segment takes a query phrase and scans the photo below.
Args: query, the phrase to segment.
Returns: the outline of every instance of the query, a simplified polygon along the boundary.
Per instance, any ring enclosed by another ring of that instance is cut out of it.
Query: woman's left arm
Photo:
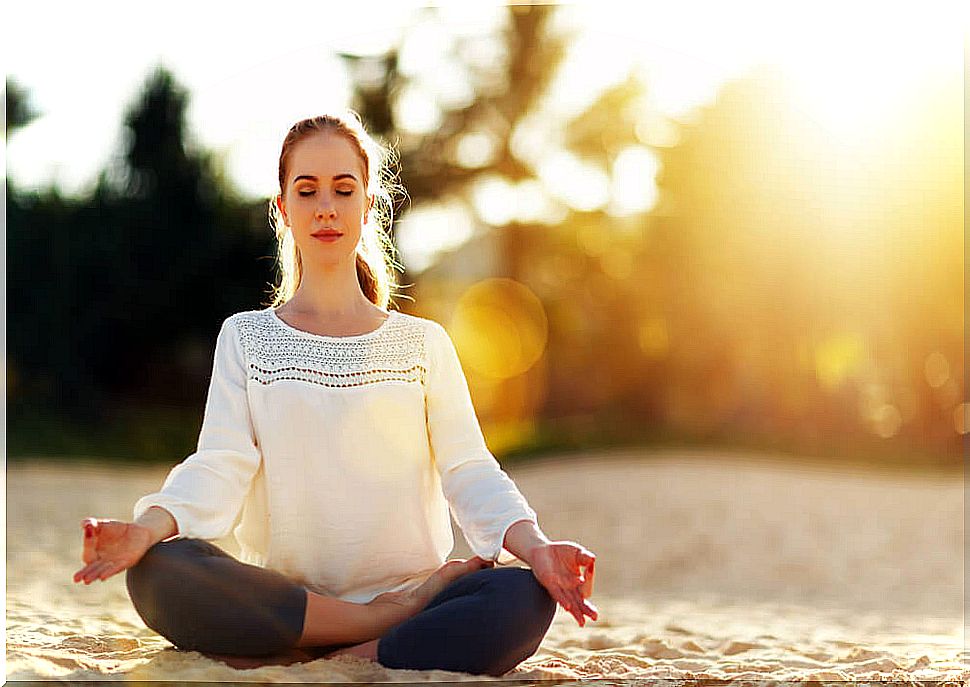
[[[574,616],[581,627],[585,622],[584,614],[597,619],[596,608],[584,600],[592,593],[594,554],[574,542],[551,542],[539,529],[537,516],[486,446],[456,350],[447,332],[437,323],[430,321],[426,341],[428,354],[427,415],[430,444],[444,493],[459,525],[476,554],[483,558],[497,561],[503,548],[530,565],[535,576],[555,600]]]
[[[466,380],[455,348],[448,334],[440,324],[429,320],[425,340],[428,364],[426,390],[426,403],[428,438],[434,464],[441,480],[442,489],[457,522],[475,554],[485,559],[502,563],[503,543],[508,530],[516,521],[527,520],[537,523],[537,516],[518,489],[487,448],[470,396]]]

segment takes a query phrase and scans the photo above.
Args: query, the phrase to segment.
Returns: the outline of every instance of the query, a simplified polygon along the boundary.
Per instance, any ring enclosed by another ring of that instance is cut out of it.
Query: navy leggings
[[[268,656],[294,648],[302,634],[307,590],[278,572],[240,562],[211,543],[197,539],[180,539],[155,544],[127,574],[127,588],[134,607],[146,624],[181,649],[242,656]],[[557,605],[528,568],[487,568],[462,576],[436,595],[422,611],[387,631],[378,641],[378,662],[387,668],[438,669],[476,674],[502,675],[536,652],[552,621]]]

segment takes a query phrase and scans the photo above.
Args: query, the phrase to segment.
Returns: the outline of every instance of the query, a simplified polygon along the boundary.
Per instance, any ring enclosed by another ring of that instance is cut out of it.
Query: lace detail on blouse
[[[354,387],[393,381],[426,383],[428,369],[425,342],[425,331],[418,319],[398,312],[393,314],[374,332],[354,337],[330,337],[297,331],[279,322],[270,310],[240,312],[233,318],[245,357],[247,377],[265,385],[286,380],[302,381],[329,387]]]

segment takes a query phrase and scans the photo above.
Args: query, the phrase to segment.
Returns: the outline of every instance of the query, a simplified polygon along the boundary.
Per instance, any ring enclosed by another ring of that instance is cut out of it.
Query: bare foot
[[[326,658],[330,658],[340,655],[351,655],[367,659],[376,662],[377,660],[377,649],[379,640],[375,639],[364,643],[355,645],[334,651],[330,653],[326,654]]]
[[[428,603],[454,581],[467,574],[486,568],[494,567],[494,562],[477,556],[466,560],[456,559],[448,561],[440,567],[419,586],[414,591],[422,601],[421,608]]]

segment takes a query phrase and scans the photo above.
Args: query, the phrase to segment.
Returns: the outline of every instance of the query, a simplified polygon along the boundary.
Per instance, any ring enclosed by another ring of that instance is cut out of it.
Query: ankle
[[[349,655],[367,659],[376,662],[377,660],[377,651],[379,639],[375,639],[370,641],[341,649],[331,653],[327,654],[326,658],[331,658],[340,655]]]

